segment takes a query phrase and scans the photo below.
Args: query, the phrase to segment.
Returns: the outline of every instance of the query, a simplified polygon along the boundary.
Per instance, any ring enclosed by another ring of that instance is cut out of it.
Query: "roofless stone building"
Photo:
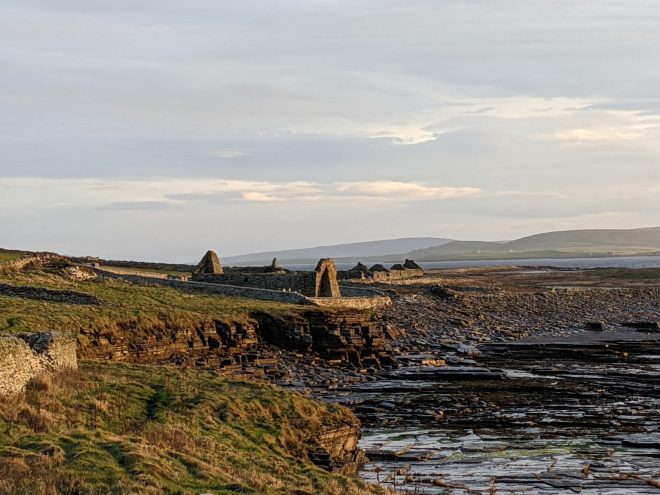
[[[270,266],[260,267],[239,267],[223,268],[216,253],[212,251],[208,251],[194,270],[192,276],[193,281],[245,287],[251,287],[264,289],[297,292],[308,297],[317,298],[341,298],[341,293],[337,278],[337,272],[334,260],[328,258],[320,259],[314,271],[290,271],[278,266],[275,259]]]

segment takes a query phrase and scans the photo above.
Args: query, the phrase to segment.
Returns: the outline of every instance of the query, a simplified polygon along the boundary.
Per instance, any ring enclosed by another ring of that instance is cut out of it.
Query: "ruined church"
[[[315,270],[310,272],[300,271],[291,271],[278,266],[276,259],[271,265],[262,267],[238,267],[224,268],[217,255],[214,251],[208,251],[194,270],[192,276],[192,281],[273,290],[297,292],[310,298],[340,298],[341,294],[337,278],[337,272],[334,260],[327,258],[319,260]]]

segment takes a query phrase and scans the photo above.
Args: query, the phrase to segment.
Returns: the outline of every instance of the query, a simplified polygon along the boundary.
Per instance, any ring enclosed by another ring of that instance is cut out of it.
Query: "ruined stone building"
[[[337,271],[333,259],[326,258],[319,261],[314,271],[292,271],[279,267],[275,258],[271,265],[263,267],[241,267],[223,268],[216,253],[210,250],[202,259],[194,271],[192,277],[192,281],[245,287],[249,287],[273,290],[297,292],[308,297],[340,298],[341,294],[337,278]]]
[[[338,277],[343,280],[369,280],[379,282],[385,282],[393,280],[398,280],[424,276],[424,271],[420,266],[412,260],[406,259],[404,264],[394,264],[389,269],[381,264],[376,264],[369,268],[359,261],[356,266],[349,270],[339,272]]]

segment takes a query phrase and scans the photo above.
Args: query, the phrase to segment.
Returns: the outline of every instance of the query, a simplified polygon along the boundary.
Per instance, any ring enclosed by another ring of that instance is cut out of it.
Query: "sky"
[[[502,241],[543,231],[585,228],[627,228],[660,225],[660,4],[656,0],[576,1],[544,0],[238,0],[112,0],[0,0],[0,246],[112,258],[191,262],[211,248],[226,256],[249,252],[411,236],[429,236]]]

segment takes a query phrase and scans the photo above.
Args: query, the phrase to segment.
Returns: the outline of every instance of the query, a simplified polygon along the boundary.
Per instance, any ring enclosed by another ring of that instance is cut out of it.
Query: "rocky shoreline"
[[[384,324],[401,330],[392,345],[398,366],[350,370],[334,368],[309,356],[302,359],[283,359],[282,375],[276,382],[329,402],[338,402],[352,409],[363,423],[364,436],[360,444],[370,460],[359,474],[365,479],[404,493],[444,494],[585,493],[600,495],[620,493],[657,494],[660,476],[660,337],[654,322],[660,321],[660,291],[657,287],[581,288],[553,288],[501,283],[491,278],[487,284],[453,286],[427,283],[383,287],[397,303],[382,315]]]

